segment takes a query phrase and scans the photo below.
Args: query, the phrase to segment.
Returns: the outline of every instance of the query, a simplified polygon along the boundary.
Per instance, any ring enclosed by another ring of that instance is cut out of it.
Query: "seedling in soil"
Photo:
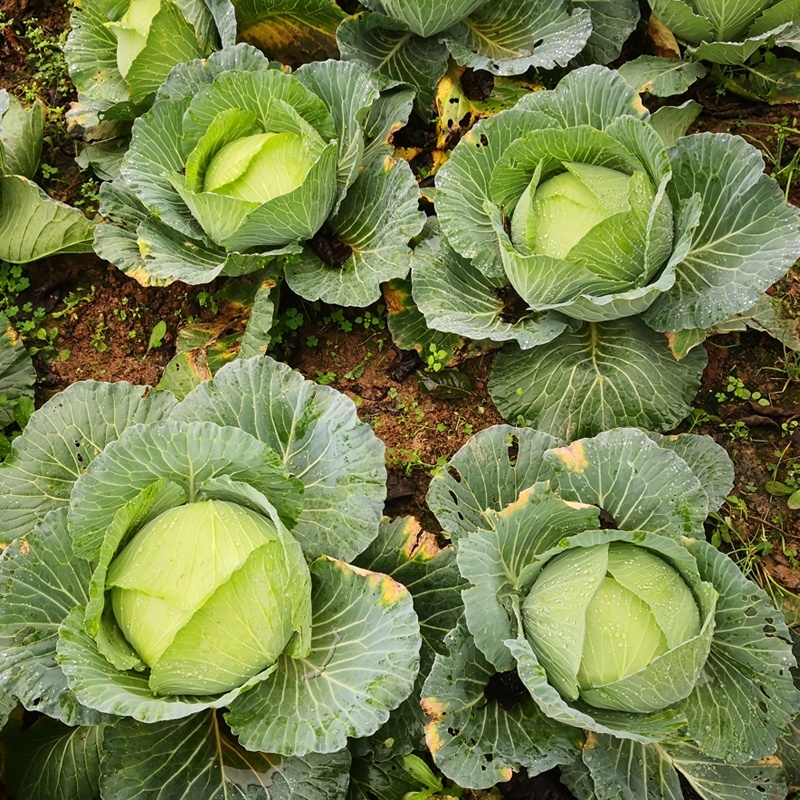
[[[735,397],[743,400],[755,402],[760,406],[769,406],[771,402],[758,391],[752,391],[747,389],[743,381],[739,378],[732,376],[728,376],[726,385],[723,391],[715,393],[715,397],[719,403],[723,403]]]
[[[437,372],[442,370],[447,359],[447,351],[438,348],[434,342],[429,345],[429,350],[426,356],[426,369],[430,371]]]
[[[151,332],[145,356],[153,349],[158,349],[163,345],[165,336],[167,331],[167,326],[165,321],[161,320],[156,323]]]

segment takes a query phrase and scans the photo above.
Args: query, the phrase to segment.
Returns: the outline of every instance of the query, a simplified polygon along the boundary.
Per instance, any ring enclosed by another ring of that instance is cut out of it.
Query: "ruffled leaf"
[[[533,426],[569,440],[621,426],[634,426],[656,430],[671,430],[690,410],[690,402],[697,392],[707,358],[704,350],[697,348],[679,362],[674,359],[668,347],[666,338],[654,332],[635,317],[602,323],[587,323],[579,331],[562,333],[554,342],[525,351],[508,344],[496,358],[489,386],[493,400],[504,418]]]
[[[450,652],[446,656],[438,655],[423,688],[423,709],[431,719],[426,726],[426,741],[438,768],[460,786],[483,789],[508,780],[523,767],[533,776],[574,758],[582,737],[579,731],[554,722],[541,713],[532,699],[525,695],[507,698],[489,696],[490,681],[501,678],[478,650],[464,625],[458,625],[445,640]]]
[[[0,469],[0,530],[5,541],[9,541],[30,531],[51,509],[67,506],[75,482],[107,444],[117,439],[126,428],[137,423],[154,423],[164,418],[176,403],[174,397],[167,393],[154,393],[149,387],[137,386],[122,382],[114,383],[88,381],[74,384],[54,397],[33,414],[23,434],[14,441],[12,453]]]
[[[332,753],[345,746],[347,738],[372,735],[412,690],[419,665],[419,627],[408,590],[387,576],[362,570],[333,559],[321,558],[310,567],[314,580],[311,653],[305,658],[280,657],[275,674],[232,704],[226,720],[245,748],[301,756],[309,752]]]
[[[658,447],[643,431],[621,428],[601,433],[593,438],[574,441],[569,446],[553,449],[544,454],[544,459],[556,474],[560,495],[567,500],[596,504],[612,517],[617,530],[644,530],[674,537],[685,535],[702,535],[704,522],[709,512],[706,492],[685,461],[669,449]]]
[[[14,796],[34,800],[98,800],[100,764],[103,748],[104,726],[80,727],[69,727],[57,721],[43,717],[22,733],[16,724],[3,733],[4,765],[3,779],[5,786],[14,792]]]
[[[104,795],[119,800],[151,800],[168,795],[176,800],[335,800],[343,800],[347,788],[350,757],[346,749],[330,755],[312,754],[305,758],[292,758],[245,751],[223,731],[214,711],[194,715],[182,720],[145,724],[131,720],[124,720],[106,729],[103,745],[104,755],[100,784]]]
[[[304,488],[302,509],[291,532],[312,559],[325,553],[350,560],[365,548],[377,535],[386,491],[385,482],[384,448],[369,426],[359,421],[352,400],[332,389],[312,383],[283,364],[264,358],[238,361],[222,368],[213,380],[199,386],[175,410],[171,418],[182,422],[207,421],[223,426],[236,426],[270,446],[278,455],[289,474],[299,479]]]
[[[66,509],[60,508],[51,512],[34,531],[16,541],[5,550],[0,565],[0,677],[4,688],[15,695],[26,708],[40,712],[70,725],[94,725],[102,721],[102,715],[81,706],[67,685],[65,678],[55,659],[58,628],[71,610],[86,603],[88,599],[87,590],[91,576],[91,568],[88,563],[76,557],[72,549],[66,526]]]
[[[477,530],[492,530],[496,514],[517,499],[522,491],[537,482],[555,478],[555,472],[543,457],[546,450],[563,444],[561,440],[540,431],[497,424],[473,436],[432,479],[426,499],[429,506],[446,532],[457,541],[461,536]]]
[[[331,263],[331,258],[319,244],[307,246],[300,257],[287,263],[285,273],[287,283],[293,291],[308,300],[316,300],[339,305],[364,307],[380,298],[380,284],[391,279],[405,277],[410,267],[411,252],[408,242],[421,231],[425,220],[424,214],[418,210],[418,191],[416,182],[407,162],[379,154],[370,160],[351,187],[338,210],[329,220],[329,230],[323,229],[319,235],[339,240],[332,247],[345,249],[346,259],[341,263]],[[317,254],[324,254],[324,260]]]

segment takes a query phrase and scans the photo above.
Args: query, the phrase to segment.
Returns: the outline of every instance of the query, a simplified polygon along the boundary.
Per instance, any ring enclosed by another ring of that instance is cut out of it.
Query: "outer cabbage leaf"
[[[408,29],[422,37],[431,37],[460,21],[486,4],[487,0],[447,0],[443,3],[435,0],[366,0],[365,5],[373,11],[380,12],[400,22]]]
[[[622,51],[622,47],[636,27],[640,17],[639,4],[634,0],[573,0],[573,7],[587,9],[591,12],[592,31],[586,46],[574,62],[581,65],[597,63],[607,64],[617,58]]]
[[[18,175],[32,180],[38,168],[41,155],[44,117],[44,107],[40,100],[35,101],[31,108],[26,110],[15,97],[2,90],[0,94],[0,174]]]
[[[337,211],[330,219],[329,231],[323,231],[321,236],[332,235],[350,251],[344,263],[326,263],[307,245],[300,257],[287,263],[285,273],[288,286],[303,298],[341,305],[364,307],[380,298],[380,283],[407,276],[411,261],[410,240],[420,232],[426,218],[418,209],[417,184],[407,162],[378,153],[366,164]]]
[[[9,404],[24,398],[29,400],[32,406],[36,376],[32,361],[23,342],[4,314],[0,313],[0,371],[0,425],[4,425],[13,419],[13,408],[9,408]]]
[[[21,176],[0,176],[0,253],[0,259],[15,263],[26,263],[52,255],[63,253],[91,253],[95,225],[85,217],[81,211],[51,198],[33,182]]]
[[[85,604],[88,600],[87,589],[91,575],[89,563],[75,557],[68,534],[65,508],[59,508],[49,513],[35,530],[17,540],[4,551],[0,564],[0,596],[2,603],[0,614],[0,678],[4,687],[15,695],[26,708],[40,712],[70,725],[95,725],[103,721],[103,715],[79,705],[55,659],[58,628],[72,608]]]
[[[667,436],[649,432],[648,437],[662,448],[673,451],[686,463],[699,482],[708,499],[708,512],[714,512],[720,508],[733,487],[734,481],[734,466],[725,449],[708,436],[701,436],[693,434],[683,434]]]
[[[345,800],[350,759],[347,749],[330,755],[312,754],[304,758],[291,758],[245,751],[223,731],[214,712],[204,712],[181,720],[148,724],[125,719],[106,729],[103,742],[104,754],[100,778],[103,795],[128,800],[137,797],[154,798],[167,792],[178,800],[282,800]]]
[[[505,425],[497,425],[480,432],[471,438],[431,480],[426,501],[447,534],[457,541],[465,535],[478,530],[491,530],[496,520],[496,514],[518,498],[521,492],[538,482],[555,478],[554,469],[544,458],[545,451],[563,444],[560,439],[530,428],[516,428]]]
[[[127,427],[139,423],[152,423],[164,418],[177,401],[169,393],[153,393],[149,387],[137,386],[122,382],[112,384],[87,381],[74,384],[47,402],[33,414],[23,434],[14,440],[12,453],[0,469],[0,529],[4,541],[10,541],[29,532],[50,510],[67,506],[75,482],[109,442],[116,440]]]
[[[435,762],[445,775],[460,785],[475,788],[488,788],[498,782],[505,782],[524,766],[531,776],[572,760],[582,738],[580,731],[547,719],[530,697],[521,699],[511,708],[504,708],[496,698],[488,696],[487,686],[496,674],[494,667],[486,661],[464,625],[460,624],[450,632],[445,642],[449,650],[448,655],[437,655],[432,669],[424,684],[422,705],[430,719],[426,727],[426,740]]]
[[[424,747],[424,718],[420,705],[422,684],[432,665],[437,654],[446,654],[445,637],[463,614],[461,590],[467,585],[457,569],[455,551],[451,546],[440,550],[434,536],[421,530],[418,522],[412,516],[395,520],[383,519],[379,536],[355,561],[355,565],[363,569],[387,574],[409,589],[420,625],[422,644],[420,655],[420,671],[411,696],[391,714],[389,719],[371,738],[351,742],[351,751],[360,754],[371,752],[374,759],[381,760],[407,754]]]
[[[670,152],[674,176],[671,186],[675,205],[682,206],[696,193],[702,199],[701,216],[687,254],[676,267],[677,277],[674,287],[658,298],[643,316],[647,323],[658,330],[678,331],[693,328],[708,328],[752,306],[764,290],[785,273],[800,255],[800,219],[796,210],[786,204],[781,190],[772,178],[763,174],[763,157],[738,136],[704,133],[681,138]]]
[[[665,58],[645,55],[623,64],[618,70],[638,93],[646,92],[658,97],[665,97],[685,92],[692,85],[706,74],[706,68],[702,63],[671,58]]]
[[[267,358],[236,361],[222,368],[213,380],[200,384],[174,411],[170,419],[184,422],[203,421],[240,428],[272,448],[289,474],[297,478],[303,486],[303,507],[291,531],[311,557],[327,554],[349,560],[364,549],[377,535],[386,491],[385,482],[384,446],[368,426],[358,420],[352,400],[334,390],[308,381],[285,365]]]
[[[60,253],[77,253],[90,252],[94,226],[79,210],[51,198],[31,180],[37,171],[41,153],[44,109],[38,101],[28,110],[4,90],[0,90],[0,259],[14,263],[25,263]]]
[[[582,763],[586,769],[594,791],[601,797],[618,796],[632,800],[678,800],[684,797],[678,778],[679,772],[703,800],[756,800],[767,797],[771,800],[784,800],[787,786],[781,781],[779,765],[772,760],[736,765],[706,756],[695,746],[689,743],[677,745],[646,745],[605,735],[590,736],[581,754]],[[585,791],[572,789],[580,798],[588,797]]]
[[[794,686],[791,669],[796,666],[788,628],[764,591],[744,576],[734,562],[705,541],[695,540],[688,545],[690,552],[696,557],[702,577],[712,583],[720,594],[712,650],[704,670],[705,679],[681,705],[689,720],[689,731],[705,755],[738,763],[764,758],[774,753],[776,739],[786,731],[800,708],[800,693]]]
[[[453,250],[443,237],[433,236],[415,248],[412,260],[412,282],[414,298],[429,327],[444,332],[449,332],[477,340],[487,339],[499,342],[515,340],[523,350],[547,343],[561,334],[567,328],[568,320],[555,312],[525,313],[518,319],[512,322],[516,308],[507,308],[515,300],[505,301],[509,291],[504,292],[468,261]]]
[[[420,37],[407,29],[402,23],[379,13],[373,13],[360,17],[345,20],[337,29],[337,39],[342,58],[360,62],[384,77],[387,82],[401,82],[413,87],[420,102],[427,106],[433,102],[435,85],[447,69],[448,52],[447,47],[436,39]]]
[[[86,727],[69,727],[58,721],[43,717],[25,731],[20,730],[17,722],[3,732],[4,766],[4,784],[18,796],[34,800],[96,800],[99,796],[99,778],[105,728],[101,725]]]
[[[675,360],[664,337],[655,333],[635,317],[602,323],[588,323],[575,333],[565,332],[552,343],[524,351],[508,344],[496,358],[489,386],[492,397],[502,416],[511,421],[523,420],[526,424],[568,439],[590,435],[619,426],[636,426],[663,431],[671,429],[689,413],[691,400],[696,394],[707,358],[703,348],[694,349],[680,362]]]
[[[310,566],[313,578],[311,651],[307,657],[294,659],[280,656],[275,674],[231,704],[226,720],[243,745],[248,749],[302,756],[309,752],[333,753],[345,746],[347,738],[372,735],[388,718],[390,713],[411,693],[419,666],[419,626],[408,591],[388,576],[356,568],[337,560],[322,557]]]
[[[613,520],[615,527],[621,530],[644,530],[672,537],[702,535],[704,522],[709,513],[708,498],[699,476],[694,473],[687,462],[671,449],[661,446],[639,429],[617,428],[587,439],[576,440],[567,446],[550,449],[542,456],[555,473],[560,496],[566,500],[593,504],[603,509]]]
[[[294,67],[306,62],[338,57],[336,29],[347,16],[333,0],[237,0],[235,4],[238,33],[238,41],[245,42],[258,48],[276,60]]]
[[[570,12],[568,3],[563,0],[501,0],[497,2],[485,3],[445,32],[442,39],[457,62],[473,69],[484,69],[498,75],[516,75],[524,73],[530,67],[549,70],[559,66],[563,67],[583,49],[592,31],[592,20],[588,11],[582,7]]]
[[[414,301],[411,281],[406,279],[395,279],[383,285],[383,294],[387,310],[387,325],[396,346],[402,350],[415,350],[421,355],[435,348],[437,352],[445,351],[445,363],[450,363],[458,349],[464,345],[463,338],[453,333],[441,332],[428,327],[426,319]]]

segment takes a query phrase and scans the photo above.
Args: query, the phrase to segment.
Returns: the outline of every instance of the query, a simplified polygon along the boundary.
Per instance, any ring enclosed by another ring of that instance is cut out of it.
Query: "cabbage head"
[[[800,707],[800,695],[791,672],[796,668],[789,629],[765,592],[743,575],[733,561],[704,540],[704,519],[721,505],[733,481],[733,469],[727,454],[708,437],[689,435],[665,437],[626,427],[568,444],[532,428],[494,426],[473,437],[431,482],[427,502],[456,546],[459,570],[470,586],[463,592],[465,617],[448,635],[449,654],[438,655],[422,690],[427,742],[439,769],[461,786],[481,789],[505,780],[524,767],[530,776],[559,765],[563,781],[580,800],[604,797],[679,797],[681,777],[705,800],[717,798],[720,785],[730,797],[756,797],[767,788],[777,797],[786,795],[786,777],[778,753]]]
[[[330,61],[310,63],[291,73],[270,62],[249,45],[239,45],[176,68],[160,90],[153,108],[136,121],[118,179],[102,187],[101,213],[105,219],[95,241],[95,251],[143,283],[205,283],[220,275],[240,275],[262,269],[267,263],[286,262],[286,280],[300,296],[348,305],[366,305],[378,298],[380,282],[406,273],[410,257],[408,242],[419,231],[424,220],[417,208],[417,187],[407,164],[393,161],[383,141],[400,117],[407,116],[410,104],[392,102],[367,135],[368,114],[381,103],[379,92],[365,71],[356,65]]]
[[[70,75],[82,101],[99,103],[98,111],[116,110],[116,118],[133,118],[151,103],[157,90],[174,65],[209,55],[223,45],[219,29],[225,18],[225,3],[200,0],[123,0],[113,3],[102,0],[86,0],[74,11],[71,18],[71,30],[64,50]]]
[[[211,771],[210,784],[197,797],[223,796],[245,781],[259,781],[277,764],[300,796],[317,778],[341,788],[348,781],[348,739],[372,736],[412,691],[419,666],[420,632],[410,593],[389,575],[350,564],[379,537],[385,488],[384,446],[356,416],[352,401],[327,387],[315,386],[276,361],[258,358],[230,363],[179,402],[169,393],[123,383],[77,382],[37,410],[0,469],[0,528],[7,545],[0,560],[0,673],[5,691],[25,706],[49,717],[56,728],[55,741],[93,741],[85,757],[97,782],[100,754],[107,766],[98,796],[119,797],[119,786],[155,785],[160,792],[176,773],[188,784]]]
[[[412,265],[413,298],[431,329],[477,340],[509,342],[495,361],[489,388],[502,416],[570,439],[625,425],[661,430],[673,428],[688,412],[706,362],[701,343],[711,329],[750,309],[800,256],[800,227],[797,210],[787,203],[777,182],[765,174],[762,154],[738,136],[706,133],[682,135],[698,111],[690,105],[648,113],[634,89],[618,74],[598,65],[573,70],[555,89],[527,94],[512,108],[481,121],[464,135],[436,176],[438,232],[416,247]]]
[[[656,699],[638,694],[643,680],[657,685],[670,661],[676,664],[681,649],[701,633],[700,607],[686,580],[666,559],[643,546],[618,541],[569,550],[551,559],[539,574],[521,605],[521,613],[525,635],[546,671],[549,681],[565,699],[581,701],[597,708],[641,713],[666,708],[677,699],[663,692]],[[563,584],[579,576],[586,581],[579,603],[565,605]],[[683,686],[687,695],[700,675],[698,665]],[[706,619],[714,607],[705,602]],[[710,629],[706,626],[704,639],[710,643]]]
[[[140,529],[110,564],[106,580],[114,617],[127,642],[150,670],[148,684],[155,695],[207,695],[230,691],[275,663],[293,636],[306,633],[310,622],[310,576],[300,547],[290,534],[280,534],[274,523],[246,507],[225,501],[207,500],[167,510]]]

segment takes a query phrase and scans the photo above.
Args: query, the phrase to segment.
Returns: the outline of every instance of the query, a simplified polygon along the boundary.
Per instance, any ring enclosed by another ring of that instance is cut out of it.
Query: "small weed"
[[[340,308],[335,310],[329,315],[323,317],[322,324],[326,326],[334,324],[343,332],[351,332],[353,328],[353,323],[345,317],[343,309]]]
[[[430,343],[426,357],[426,369],[430,371],[437,372],[441,371],[443,368],[447,359],[447,353],[445,350],[439,349],[435,343]]]
[[[343,377],[348,380],[356,380],[360,378],[364,374],[365,368],[364,363],[359,363],[350,370],[344,373]]]
[[[82,288],[69,292],[64,299],[64,308],[51,312],[50,317],[54,319],[70,318],[74,319],[76,315],[76,311],[80,306],[93,302],[96,294],[96,287],[93,285],[88,288]],[[117,316],[117,309],[114,309],[113,314]]]
[[[93,218],[98,211],[100,200],[99,190],[100,184],[98,180],[90,176],[84,179],[79,189],[79,197],[73,201],[73,205],[83,210],[87,217]]]
[[[218,314],[219,308],[217,300],[213,292],[205,291],[200,291],[196,297],[198,305],[202,308],[208,308],[214,315]]]
[[[790,442],[780,453],[776,454],[776,460],[767,466],[772,479],[766,483],[765,489],[772,497],[785,497],[789,509],[794,510],[800,509],[800,459],[794,458],[783,460],[791,446]]]
[[[320,370],[315,370],[315,382],[321,385],[327,386],[332,384],[336,381],[337,377],[335,373],[331,371],[324,372]]]
[[[792,184],[800,167],[800,150],[796,149],[792,155],[788,155],[792,146],[792,142],[800,133],[796,117],[784,116],[779,123],[761,123],[748,120],[741,123],[751,127],[765,128],[768,132],[761,138],[743,133],[742,137],[759,147],[765,158],[772,168],[772,175],[784,189],[786,199],[788,199]]]
[[[160,348],[164,342],[164,338],[167,332],[167,325],[165,321],[161,320],[155,324],[151,332],[145,354],[145,357],[151,350]]]
[[[276,317],[271,328],[271,336],[273,344],[279,344],[296,335],[297,331],[301,328],[305,321],[301,311],[294,307],[290,307]]]
[[[729,400],[733,397],[747,401],[755,402],[761,406],[769,406],[771,402],[758,391],[752,391],[747,388],[741,379],[733,376],[728,376],[725,388],[721,391],[715,394],[715,398],[719,403],[723,403]]]
[[[108,328],[106,324],[104,314],[100,313],[96,322],[90,335],[89,343],[96,351],[101,353],[108,352],[110,348],[106,341],[106,336],[108,332]]]
[[[386,309],[384,305],[380,304],[376,307],[374,314],[368,310],[365,311],[354,319],[354,323],[361,326],[366,330],[374,329],[378,329],[382,330],[386,328]]]

